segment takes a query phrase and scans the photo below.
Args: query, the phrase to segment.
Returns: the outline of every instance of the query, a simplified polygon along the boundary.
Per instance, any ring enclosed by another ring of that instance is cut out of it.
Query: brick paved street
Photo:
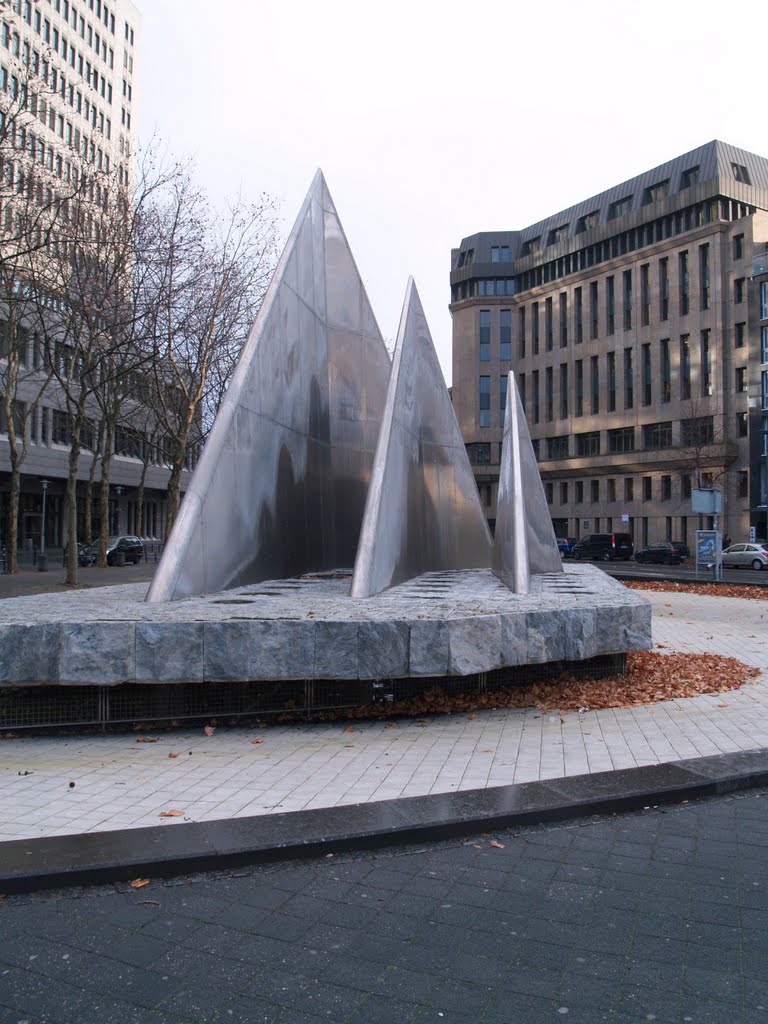
[[[751,1024],[768,1020],[768,791],[755,792],[550,828],[533,828],[430,846],[334,857],[236,874],[154,882],[135,891],[125,886],[11,897],[0,902],[0,1023],[5,1024],[185,1024],[191,1022],[294,1024],[396,1024],[413,1021],[524,1024],[551,1021],[624,1024]]]

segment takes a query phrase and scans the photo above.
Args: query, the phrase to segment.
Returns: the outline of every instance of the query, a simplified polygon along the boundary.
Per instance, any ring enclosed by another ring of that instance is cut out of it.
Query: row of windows
[[[588,490],[583,481],[546,482],[544,486],[548,504],[554,504],[556,493],[561,505],[602,504],[620,502],[626,504],[636,501],[635,477],[626,477],[620,482],[612,478],[590,480]],[[640,477],[640,501],[645,502],[671,502],[673,498],[673,479],[671,475],[663,475],[655,480],[650,476]],[[694,483],[692,474],[680,474],[679,500],[690,500]],[[737,476],[737,494],[741,499],[749,496],[749,471],[738,471]],[[712,487],[714,481],[712,473],[701,473],[701,486],[705,488]]]
[[[43,43],[73,69],[77,68],[78,73],[92,87],[98,89],[99,82],[104,82],[104,76],[99,74],[98,68],[70,39],[46,18],[42,20],[39,9],[35,7],[34,18],[34,30],[41,38]],[[29,44],[26,40],[22,44],[20,36],[7,22],[3,22],[1,32],[3,45],[26,66],[31,66],[36,73],[32,55],[38,51],[31,51]],[[86,34],[84,21],[81,17],[81,36],[110,69],[114,71],[114,50],[88,25]],[[36,64],[48,63],[38,55]]]
[[[12,407],[14,430],[19,438],[22,434],[27,416],[28,439],[31,444],[39,446],[70,446],[73,438],[71,418],[67,412],[52,407],[42,406],[28,414],[28,404],[15,400]],[[167,437],[151,438],[146,434],[131,428],[119,427],[115,431],[113,449],[115,455],[139,459],[151,465],[168,466],[172,465],[171,444]],[[86,419],[80,426],[79,446],[85,451],[94,452],[99,441],[99,424],[91,419]],[[0,395],[0,434],[8,435],[8,424],[4,401]],[[186,469],[193,469],[200,452],[194,449],[185,461]]]
[[[514,293],[541,286],[571,274],[586,270],[599,264],[713,222],[737,220],[755,213],[755,207],[720,196],[631,229],[544,264],[532,268],[514,277]],[[452,286],[452,302],[474,297],[480,294],[495,294],[491,292],[479,293],[476,281],[468,281]],[[744,259],[744,235],[739,234],[733,237],[733,260]],[[470,263],[475,253],[473,249],[459,255],[458,267]]]

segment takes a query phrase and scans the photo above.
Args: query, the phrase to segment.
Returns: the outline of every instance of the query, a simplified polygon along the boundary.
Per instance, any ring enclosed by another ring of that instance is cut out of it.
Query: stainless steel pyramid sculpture
[[[493,572],[513,593],[528,594],[531,574],[561,572],[563,568],[547,502],[514,374],[509,372],[493,553]]]
[[[178,599],[270,578],[353,565],[390,371],[390,360],[322,173],[318,170],[298,216],[191,481],[148,594],[148,602]]]
[[[491,564],[491,540],[469,461],[413,278],[408,283],[394,355],[391,375],[350,593],[359,598],[370,596],[427,571],[487,567]]]

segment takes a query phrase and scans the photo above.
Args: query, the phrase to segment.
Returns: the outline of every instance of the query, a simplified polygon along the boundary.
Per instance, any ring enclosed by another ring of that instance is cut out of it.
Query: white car
[[[731,545],[722,552],[722,565],[737,568],[751,568],[758,570],[768,567],[768,545],[755,543],[740,543]]]

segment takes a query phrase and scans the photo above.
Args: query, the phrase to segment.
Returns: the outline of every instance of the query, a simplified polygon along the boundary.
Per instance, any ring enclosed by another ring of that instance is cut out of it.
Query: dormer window
[[[699,166],[697,165],[682,172],[680,183],[680,190],[685,189],[697,183],[699,179]]]
[[[667,196],[670,182],[668,178],[664,180],[646,188],[643,197],[643,205],[647,205],[655,202]]]
[[[608,220],[612,220],[624,216],[630,212],[632,203],[632,194],[610,204],[608,214]]]
[[[580,234],[586,231],[593,229],[598,226],[599,218],[599,211],[595,210],[579,218],[577,222],[576,234]]]
[[[523,243],[521,251],[521,255],[523,256],[536,255],[540,250],[540,244],[541,240],[540,235]]]
[[[566,240],[567,238],[569,225],[565,224],[553,229],[549,232],[547,244],[548,246],[557,244]]]
[[[734,176],[737,181],[751,186],[751,181],[746,166],[733,162],[732,167]]]

